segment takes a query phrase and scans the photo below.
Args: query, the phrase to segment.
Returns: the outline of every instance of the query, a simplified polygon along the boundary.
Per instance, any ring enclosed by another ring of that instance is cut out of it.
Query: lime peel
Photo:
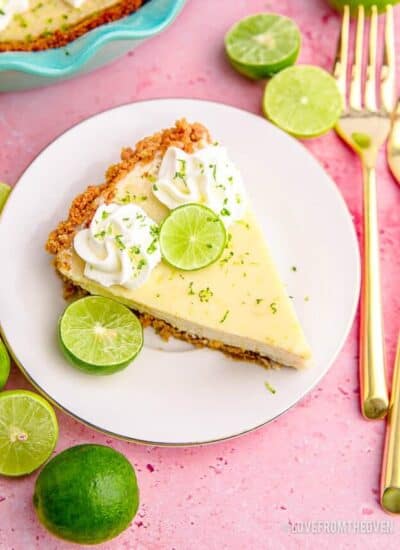
[[[11,186],[3,182],[0,182],[0,215],[7,201],[11,191]]]
[[[0,391],[4,388],[9,376],[11,364],[10,357],[6,347],[0,338]]]

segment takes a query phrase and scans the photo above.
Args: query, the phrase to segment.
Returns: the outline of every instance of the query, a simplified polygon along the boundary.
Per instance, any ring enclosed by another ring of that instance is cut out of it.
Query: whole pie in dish
[[[276,364],[298,368],[310,363],[311,353],[292,303],[278,274],[248,199],[242,177],[225,148],[212,140],[207,129],[203,125],[180,120],[172,127],[139,141],[134,149],[123,149],[120,162],[107,170],[104,184],[89,187],[72,202],[68,216],[49,236],[46,247],[55,257],[55,267],[66,283],[92,294],[113,298],[136,311],[145,326],[150,325],[164,338],[175,337],[189,342],[196,346],[213,348],[238,359],[256,362],[264,366]],[[161,258],[158,235],[162,223],[172,210],[188,203],[197,203],[212,209],[225,226],[228,237],[221,256],[214,263],[196,271],[184,271],[175,268]]]
[[[89,31],[97,27],[120,19],[134,12],[142,6],[147,0],[125,0],[121,1],[111,0],[0,0],[0,51],[35,51],[64,46]]]

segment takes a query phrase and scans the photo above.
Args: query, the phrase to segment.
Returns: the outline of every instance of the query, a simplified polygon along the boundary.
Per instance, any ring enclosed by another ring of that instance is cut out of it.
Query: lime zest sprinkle
[[[264,385],[268,391],[272,394],[276,394],[277,390],[267,381],[266,382],[265,380]]]
[[[195,293],[193,289],[193,284],[194,284],[192,280],[189,284],[188,295],[195,295]]]
[[[264,298],[257,298],[256,300],[256,304],[258,305],[264,301]]]
[[[208,287],[204,288],[206,289],[201,289],[198,294],[199,298],[202,303],[207,303],[212,298],[213,294],[212,290]]]
[[[275,315],[277,312],[277,306],[276,302],[272,302],[270,305],[270,308],[273,315]]]
[[[226,310],[223,316],[220,320],[219,323],[224,323],[228,316],[230,312],[229,308],[228,310]]]

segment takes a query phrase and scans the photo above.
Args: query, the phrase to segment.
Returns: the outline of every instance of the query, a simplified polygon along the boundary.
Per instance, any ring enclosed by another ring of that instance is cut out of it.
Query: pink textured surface
[[[384,422],[366,423],[360,416],[358,404],[357,355],[357,322],[341,355],[319,386],[294,409],[262,429],[233,441],[202,448],[176,449],[141,447],[98,434],[59,412],[60,438],[56,452],[77,443],[96,442],[110,445],[126,454],[136,467],[141,490],[141,508],[131,527],[117,539],[102,546],[108,549],[256,549],[278,550],[328,548],[393,549],[399,547],[400,518],[389,518],[379,508],[378,493]],[[65,129],[92,114],[122,103],[148,98],[178,96],[205,98],[226,102],[259,114],[263,84],[248,81],[233,72],[223,57],[222,36],[231,24],[245,15],[264,10],[272,10],[294,17],[303,32],[302,62],[316,64],[329,69],[332,64],[340,20],[322,0],[189,0],[182,14],[170,29],[111,66],[92,74],[50,88],[23,93],[5,94],[0,97],[0,178],[13,184],[38,152]],[[400,321],[400,190],[389,175],[383,155],[379,167],[379,187],[384,299],[388,364],[392,366],[396,336]],[[25,479],[13,480],[0,479],[0,550],[66,549],[72,546],[52,538],[38,523],[30,503],[36,474]],[[359,167],[354,155],[332,134],[306,144],[338,184],[360,230],[361,183]],[[290,533],[290,526],[304,520],[384,520],[391,519],[394,534],[310,535]],[[28,384],[15,367],[7,388],[28,388]]]

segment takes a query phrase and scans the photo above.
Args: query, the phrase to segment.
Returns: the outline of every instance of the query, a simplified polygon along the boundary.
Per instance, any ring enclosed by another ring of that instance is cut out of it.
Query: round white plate
[[[229,106],[199,100],[165,99],[125,105],[97,115],[68,130],[41,153],[24,173],[3,211],[0,227],[1,268],[0,273],[0,295],[2,331],[18,363],[35,386],[69,414],[100,430],[129,439],[156,444],[198,444],[232,437],[261,426],[296,404],[324,375],[342,347],[354,317],[359,290],[359,255],[356,237],[348,210],[335,185],[303,146],[261,118]],[[57,319],[65,307],[60,285],[44,247],[49,232],[66,214],[72,199],[90,184],[101,182],[106,168],[118,160],[121,148],[172,124],[180,117],[205,123],[215,139],[225,144],[241,170],[252,202],[266,235],[282,277],[287,286],[314,352],[315,367],[302,371],[285,368],[271,372],[252,364],[236,362],[215,351],[199,350],[175,342],[161,350],[158,336],[147,334],[145,347],[135,362],[124,371],[109,377],[93,377],[72,368],[64,359],[58,348],[56,335]],[[277,389],[274,395],[265,388],[265,380]]]

